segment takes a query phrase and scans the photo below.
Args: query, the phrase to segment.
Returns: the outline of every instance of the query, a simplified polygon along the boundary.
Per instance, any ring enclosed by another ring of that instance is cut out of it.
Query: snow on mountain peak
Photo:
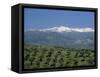
[[[70,28],[63,26],[59,26],[61,27],[55,27],[46,29],[42,29],[42,31],[46,31],[59,32],[70,32],[71,31]]]
[[[58,26],[60,27],[55,27],[42,29],[30,29],[30,31],[39,31],[48,32],[46,31],[53,32],[94,32],[94,29],[90,28],[73,28],[62,26]]]

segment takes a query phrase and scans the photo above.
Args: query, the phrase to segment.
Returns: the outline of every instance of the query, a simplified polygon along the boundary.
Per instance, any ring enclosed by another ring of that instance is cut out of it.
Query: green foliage
[[[94,65],[94,61],[95,63],[94,58],[95,60],[94,54],[94,50],[88,49],[82,49],[76,48],[78,49],[72,48],[66,48],[54,46],[50,46],[34,45],[25,45],[24,48],[24,68],[27,69],[35,69],[44,68],[48,68],[63,67],[69,67],[84,66],[89,66]]]

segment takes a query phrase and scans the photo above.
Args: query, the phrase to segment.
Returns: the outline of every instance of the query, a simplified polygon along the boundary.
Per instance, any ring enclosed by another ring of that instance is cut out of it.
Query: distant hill
[[[94,30],[93,30],[89,28],[79,29],[74,28],[76,29],[69,28],[69,31],[67,26],[67,29],[66,27],[62,27],[58,28],[56,27],[55,31],[54,28],[50,29],[52,28],[48,29],[34,30],[33,29],[28,31],[25,31],[24,38],[24,42],[27,44],[43,45],[49,45],[56,46],[60,46],[68,48],[90,48],[94,49]]]

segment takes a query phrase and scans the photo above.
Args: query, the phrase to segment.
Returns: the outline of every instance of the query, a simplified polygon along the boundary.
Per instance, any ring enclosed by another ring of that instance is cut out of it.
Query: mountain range
[[[63,26],[59,26],[61,27],[56,27],[41,29],[30,29],[24,32],[24,43],[28,44],[41,45],[46,45],[59,46],[69,48],[93,48],[94,50],[94,30],[91,28],[71,28]]]
[[[60,27],[55,27],[42,29],[30,29],[27,31],[40,31],[47,32],[45,31],[54,32],[93,32],[95,31],[91,28],[73,28],[62,26],[58,26]]]

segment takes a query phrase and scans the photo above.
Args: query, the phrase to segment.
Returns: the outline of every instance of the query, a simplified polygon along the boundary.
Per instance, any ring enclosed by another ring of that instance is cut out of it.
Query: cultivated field
[[[25,45],[24,48],[24,69],[33,69],[46,68],[50,68],[63,67],[67,67],[82,66],[89,66],[94,65],[94,50],[88,49],[81,49],[77,48],[79,49],[71,48],[66,48],[54,46],[50,46],[34,45]]]

